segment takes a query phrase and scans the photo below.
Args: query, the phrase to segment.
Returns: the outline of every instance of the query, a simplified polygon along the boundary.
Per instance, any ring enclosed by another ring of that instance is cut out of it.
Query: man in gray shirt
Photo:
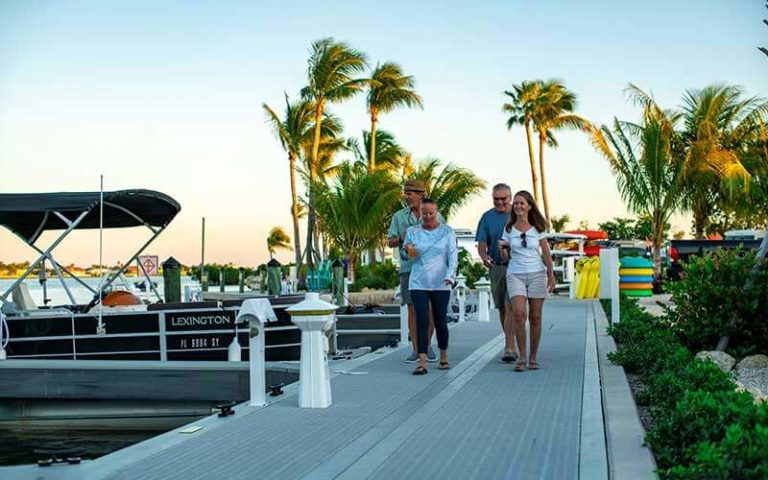
[[[398,249],[400,261],[400,285],[401,305],[408,305],[408,316],[409,334],[413,349],[411,354],[407,357],[406,362],[416,362],[418,358],[417,349],[416,313],[412,303],[408,285],[411,269],[413,262],[403,247],[407,228],[421,223],[421,201],[425,194],[425,184],[419,180],[407,180],[404,187],[404,198],[406,206],[395,213],[389,226],[387,243],[389,247]],[[430,318],[427,359],[431,362],[437,362],[437,355],[430,343],[435,329],[433,322]],[[444,218],[438,212],[439,223],[445,223]]]
[[[479,255],[484,264],[489,270],[492,293],[495,305],[498,310],[501,323],[505,336],[505,350],[501,360],[508,363],[516,360],[517,356],[514,341],[514,324],[510,314],[510,322],[505,322],[509,299],[507,290],[506,277],[507,262],[503,261],[499,248],[498,242],[508,221],[512,207],[512,195],[510,187],[506,184],[500,183],[493,187],[492,194],[494,207],[483,214],[478,224],[475,238]]]

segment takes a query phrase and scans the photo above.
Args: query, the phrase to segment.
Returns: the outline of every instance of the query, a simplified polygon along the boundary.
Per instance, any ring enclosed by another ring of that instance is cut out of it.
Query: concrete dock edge
[[[609,478],[613,480],[657,479],[655,460],[651,451],[644,442],[645,431],[640,421],[637,408],[623,367],[614,364],[608,360],[607,354],[616,350],[616,345],[612,337],[607,334],[608,321],[605,313],[599,301],[594,301],[593,306],[597,339],[597,346],[603,395],[603,407],[605,423],[609,472]]]

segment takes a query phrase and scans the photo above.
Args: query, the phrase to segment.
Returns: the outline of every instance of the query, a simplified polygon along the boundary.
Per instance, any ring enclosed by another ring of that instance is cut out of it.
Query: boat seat
[[[16,306],[18,310],[37,310],[38,308],[31,296],[27,285],[22,281],[12,292],[12,301]]]

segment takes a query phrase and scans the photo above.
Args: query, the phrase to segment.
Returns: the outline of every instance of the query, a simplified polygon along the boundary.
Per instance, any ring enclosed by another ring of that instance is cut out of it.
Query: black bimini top
[[[45,230],[63,230],[70,227],[59,215],[73,222],[84,212],[88,212],[74,229],[99,229],[100,217],[100,192],[61,192],[57,193],[0,194],[0,223],[30,244],[34,243]],[[156,191],[136,189],[111,192],[104,192],[103,228],[119,228],[141,226],[165,228],[180,210],[180,206],[173,198]]]

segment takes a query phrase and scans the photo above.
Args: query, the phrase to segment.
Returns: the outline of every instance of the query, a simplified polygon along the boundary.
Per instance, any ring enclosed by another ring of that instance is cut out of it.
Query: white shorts
[[[547,282],[547,274],[545,269],[539,272],[527,273],[507,273],[507,286],[508,294],[510,299],[515,296],[523,296],[529,298],[541,299],[546,298],[548,293]]]

